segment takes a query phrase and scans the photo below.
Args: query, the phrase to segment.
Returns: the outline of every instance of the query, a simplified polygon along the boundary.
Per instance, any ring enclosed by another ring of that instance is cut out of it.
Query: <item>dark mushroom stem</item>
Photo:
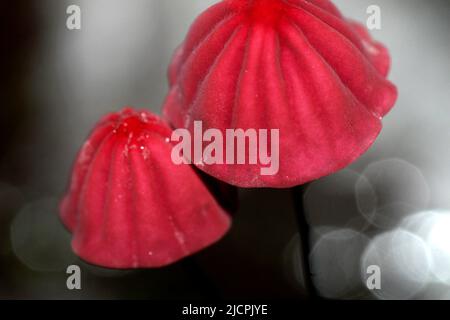
[[[292,188],[292,192],[299,237],[300,241],[300,257],[302,266],[303,274],[303,283],[306,291],[311,299],[316,299],[320,298],[316,288],[313,281],[313,275],[311,269],[310,255],[311,247],[311,241],[310,226],[307,221],[305,213],[304,199],[304,195],[307,185],[303,185],[296,187]]]

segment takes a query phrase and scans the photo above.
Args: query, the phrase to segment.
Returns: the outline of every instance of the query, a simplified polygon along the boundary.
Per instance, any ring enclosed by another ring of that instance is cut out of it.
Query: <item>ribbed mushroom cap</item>
[[[63,222],[73,234],[72,247],[81,258],[93,264],[111,268],[133,268],[156,267],[167,265],[208,246],[215,242],[226,233],[230,225],[230,220],[190,165],[175,165],[171,158],[172,145],[169,140],[172,132],[170,128],[156,116],[147,111],[137,111],[127,108],[122,111],[108,115],[98,123],[79,153],[73,171],[70,187],[61,204],[60,213]]]
[[[261,175],[262,164],[211,164],[198,166],[201,170],[228,183],[243,187],[267,187],[284,188],[302,184],[332,173],[348,165],[360,156],[372,145],[382,128],[381,119],[393,106],[397,97],[396,87],[386,79],[391,60],[386,48],[373,40],[363,26],[345,19],[329,0],[225,0],[207,9],[193,24],[185,40],[176,52],[169,70],[170,91],[165,102],[163,114],[174,128],[186,128],[193,132],[194,121],[202,121],[203,129],[217,128],[225,135],[225,129],[279,129],[279,172],[274,175]]]

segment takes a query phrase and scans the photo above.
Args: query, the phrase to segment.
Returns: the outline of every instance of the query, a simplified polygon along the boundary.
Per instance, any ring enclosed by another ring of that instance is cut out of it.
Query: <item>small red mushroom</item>
[[[185,40],[176,52],[169,70],[170,91],[166,99],[163,111],[165,117],[174,128],[186,128],[193,134],[195,121],[201,121],[204,130],[219,129],[225,138],[227,129],[279,129],[279,171],[272,175],[261,175],[262,163],[227,164],[194,162],[203,171],[234,186],[285,188],[303,184],[344,168],[364,153],[374,142],[382,128],[381,119],[392,109],[397,97],[397,88],[385,78],[391,65],[387,48],[372,40],[363,26],[346,20],[329,0],[224,0],[206,10],[193,24]]]
[[[230,218],[219,205],[190,165],[175,165],[171,158],[172,145],[170,139],[172,131],[162,120],[147,111],[137,111],[127,108],[120,112],[109,114],[98,123],[79,153],[73,171],[70,187],[60,206],[60,215],[64,224],[73,234],[72,247],[80,257],[90,263],[111,268],[133,268],[158,267],[170,264],[210,245],[222,237],[230,227]]]

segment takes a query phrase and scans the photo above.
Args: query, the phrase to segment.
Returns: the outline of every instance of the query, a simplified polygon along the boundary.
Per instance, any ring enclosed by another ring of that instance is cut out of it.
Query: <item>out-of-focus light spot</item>
[[[416,212],[416,208],[412,206],[405,203],[399,202],[394,202],[378,208],[373,216],[372,220],[371,220],[373,224],[382,229],[390,229],[396,227],[407,217],[415,212]]]
[[[284,249],[283,260],[285,268],[285,274],[289,280],[295,288],[303,288],[301,289],[303,292],[304,284],[304,280],[302,256],[302,252],[300,244],[300,237],[297,232],[288,243]],[[312,229],[311,238],[311,243],[316,243],[322,236],[333,232],[337,230],[335,227],[327,226],[320,226]]]
[[[365,212],[375,211],[376,205],[376,194],[368,181],[358,173],[349,169],[345,169],[335,174],[316,181],[310,184],[306,191],[304,196],[305,212],[307,219],[312,226],[332,226],[342,228],[350,228],[356,230],[362,231],[368,228],[370,224],[365,218],[361,216],[355,193],[356,182],[360,183],[360,197],[364,197]]]
[[[419,169],[413,165],[403,160],[397,159],[389,159],[372,163],[365,169],[360,180],[356,185],[356,194],[358,206],[364,217],[375,226],[384,229],[388,229],[396,227],[405,217],[419,210],[425,209],[429,203],[430,195],[429,187],[423,175]],[[367,186],[367,180],[375,191],[376,198],[368,199]],[[374,212],[372,203],[376,199],[376,209]]]
[[[426,286],[429,281],[432,261],[430,252],[425,242],[417,236],[405,230],[398,229],[391,232],[385,233],[374,238],[363,254],[361,261],[361,275],[365,284],[369,275],[367,272],[369,266],[379,266],[381,273],[381,289],[369,290],[373,295],[380,299],[408,299],[412,298],[417,294]]]
[[[450,300],[450,290],[448,286],[444,286],[437,284],[432,284],[427,287],[427,290],[421,299],[426,300]]]
[[[10,236],[13,250],[18,259],[29,268],[36,271],[60,271],[65,270],[67,266],[73,263],[77,259],[70,247],[70,235],[64,228],[59,220],[57,209],[58,202],[54,199],[44,199],[26,205],[16,216],[11,225],[11,231]]]
[[[328,298],[348,298],[361,296],[364,292],[363,284],[359,276],[359,263],[361,255],[368,242],[368,238],[364,235],[354,230],[348,229],[336,229],[321,236],[314,246],[311,252],[310,259],[314,283],[321,296]]]
[[[427,245],[431,253],[432,259],[432,273],[434,276],[433,281],[448,285],[450,285],[450,211],[438,210],[430,211],[421,212],[407,219],[403,222],[403,226],[423,239]]]
[[[297,233],[288,243],[285,248],[283,257],[284,267],[285,274],[292,286],[297,288],[304,287],[303,271],[303,267],[301,262],[300,249],[300,241],[299,236]]]

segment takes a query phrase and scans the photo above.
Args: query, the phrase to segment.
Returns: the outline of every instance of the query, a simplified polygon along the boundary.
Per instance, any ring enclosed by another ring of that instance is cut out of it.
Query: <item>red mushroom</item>
[[[172,263],[213,243],[223,236],[229,228],[230,220],[192,168],[187,165],[175,165],[171,158],[172,145],[169,140],[172,132],[170,128],[156,116],[146,111],[136,111],[128,108],[118,113],[109,114],[99,122],[80,152],[74,168],[70,188],[61,205],[60,214],[64,223],[73,234],[72,246],[75,252],[83,259],[93,264],[113,268],[159,267]]]
[[[208,9],[195,21],[182,45],[176,52],[169,70],[170,91],[166,99],[163,114],[174,128],[186,128],[193,134],[195,121],[201,121],[204,130],[217,129],[226,137],[226,129],[279,130],[279,170],[274,175],[263,175],[260,170],[265,166],[264,162],[237,164],[193,162],[203,171],[230,184],[243,187],[266,187],[285,188],[303,184],[342,169],[363,154],[373,143],[381,130],[381,119],[393,106],[397,97],[396,87],[386,79],[390,63],[388,51],[379,43],[373,41],[364,27],[346,20],[329,0],[224,0]],[[251,150],[244,150],[248,160]]]

